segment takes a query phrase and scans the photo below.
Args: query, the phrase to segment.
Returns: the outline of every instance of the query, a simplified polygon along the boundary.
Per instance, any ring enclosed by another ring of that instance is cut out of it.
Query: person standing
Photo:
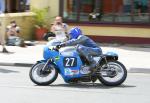
[[[6,31],[5,30],[3,25],[2,27],[2,23],[0,21],[0,43],[2,46],[2,52],[4,53],[8,53],[8,52],[5,46],[5,41],[4,38],[5,40],[4,35],[3,33],[5,33],[1,31]],[[5,11],[5,0],[0,0],[0,15],[4,13]],[[4,30],[2,30],[2,29],[3,29]]]
[[[5,0],[0,0],[0,14],[5,12]]]
[[[8,53],[7,48],[6,50],[5,43],[4,36],[1,32],[0,35],[0,43],[2,46],[2,52],[4,53]],[[1,30],[2,26],[0,22],[0,24],[0,31],[3,31]]]

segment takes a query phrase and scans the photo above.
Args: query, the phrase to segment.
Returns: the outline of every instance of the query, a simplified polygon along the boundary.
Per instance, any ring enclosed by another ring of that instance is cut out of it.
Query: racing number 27
[[[77,58],[73,57],[65,57],[64,60],[64,66],[67,67],[75,67],[77,64]]]

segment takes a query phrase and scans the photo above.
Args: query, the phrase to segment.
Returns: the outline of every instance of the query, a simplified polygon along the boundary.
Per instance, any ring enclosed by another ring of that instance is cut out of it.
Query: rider
[[[72,28],[69,32],[70,40],[67,41],[62,43],[59,45],[57,45],[58,49],[59,47],[70,46],[76,45],[76,49],[80,55],[84,56],[88,61],[90,64],[90,71],[91,71],[95,68],[96,64],[96,62],[93,58],[92,56],[97,56],[102,54],[102,50],[101,49],[93,40],[88,37],[84,35],[83,34],[80,28],[78,27],[74,27],[76,28]]]

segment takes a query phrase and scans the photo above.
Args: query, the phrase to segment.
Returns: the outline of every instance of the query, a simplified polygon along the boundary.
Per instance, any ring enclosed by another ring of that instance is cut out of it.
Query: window
[[[133,8],[134,16],[134,21],[137,22],[149,22],[150,16],[149,18],[150,8],[150,0],[134,0],[134,10]]]
[[[30,4],[30,0],[0,0],[0,11],[3,12],[9,13],[22,12],[28,11],[30,8],[29,9]]]
[[[95,4],[94,0],[81,0],[80,3],[80,21],[88,21],[89,19],[89,14],[93,12],[95,8],[94,6],[95,6],[94,2]]]
[[[101,15],[102,13],[101,17],[101,21],[108,22],[112,22],[114,17],[114,15],[113,11],[114,13],[113,8],[114,4],[113,6],[113,0],[101,0],[101,13],[102,11]]]
[[[77,12],[78,9],[77,0],[64,0],[64,6],[63,13],[63,17],[68,20],[77,20],[77,16],[78,14],[77,15],[78,10]]]
[[[88,22],[95,23],[93,22],[100,23],[139,23],[150,23],[150,0],[60,0],[61,4],[63,3],[63,6],[60,6],[60,14],[64,14],[62,15],[64,19],[64,20],[68,21],[83,22]]]
[[[116,0],[118,1],[114,4],[115,6],[115,22],[132,22],[132,12],[131,7],[132,9],[132,4],[131,0]]]

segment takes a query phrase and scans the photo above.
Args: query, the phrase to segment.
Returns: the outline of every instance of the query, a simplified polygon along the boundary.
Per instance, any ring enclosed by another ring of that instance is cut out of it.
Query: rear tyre
[[[98,77],[99,81],[103,84],[107,86],[117,86],[122,84],[126,79],[127,75],[127,71],[125,67],[121,62],[117,61],[109,61],[108,64],[109,68],[107,68],[106,64],[102,64],[101,67],[100,75]]]
[[[44,85],[42,86],[47,85],[48,85],[52,83],[56,80],[58,76],[58,72],[54,65],[50,65],[48,69],[49,70],[43,73],[42,70],[43,66],[44,68],[45,63],[35,63],[37,64],[33,65],[29,73],[30,78],[32,82],[38,85]]]

